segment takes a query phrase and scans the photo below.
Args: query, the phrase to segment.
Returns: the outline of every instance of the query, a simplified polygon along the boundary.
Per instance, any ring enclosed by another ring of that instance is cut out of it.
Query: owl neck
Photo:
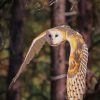
[[[75,33],[68,36],[68,41],[70,44],[71,49],[70,53],[69,62],[68,75],[69,76],[71,77],[76,75],[78,73],[80,66],[83,54],[82,52],[83,48],[83,47],[85,44],[85,43],[81,35],[77,33]]]

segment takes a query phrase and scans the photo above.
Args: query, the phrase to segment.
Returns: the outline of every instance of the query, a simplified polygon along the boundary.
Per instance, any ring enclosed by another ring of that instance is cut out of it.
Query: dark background
[[[56,2],[52,0],[48,2],[48,0],[0,0],[0,100],[65,100],[66,98],[66,88],[65,84],[66,78],[60,79],[61,80],[52,81],[50,80],[50,76],[55,76],[60,74],[67,73],[68,63],[69,53],[70,47],[68,43],[64,44],[56,48],[51,47],[47,44],[43,47],[39,54],[35,56],[35,57],[27,67],[25,71],[17,81],[13,88],[12,89],[8,91],[8,87],[10,83],[12,78],[14,77],[20,66],[22,62],[33,39],[42,32],[50,28],[60,25],[64,24],[69,25],[74,29],[81,33],[82,34],[88,46],[89,50],[89,56],[87,76],[87,87],[84,100],[100,100],[100,44],[100,1],[98,0],[78,0],[78,4],[76,0],[72,0],[72,4],[69,0],[57,0]]]

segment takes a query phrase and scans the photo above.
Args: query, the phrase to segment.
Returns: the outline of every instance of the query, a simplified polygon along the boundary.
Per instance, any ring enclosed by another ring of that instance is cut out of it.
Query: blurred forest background
[[[55,81],[51,80],[50,76],[55,76],[61,74],[67,73],[69,53],[70,48],[68,43],[64,44],[63,44],[57,48],[50,47],[47,43],[42,49],[38,56],[37,54],[36,56],[27,67],[25,71],[17,81],[12,89],[8,91],[8,87],[11,80],[15,75],[19,68],[22,62],[33,39],[39,34],[49,28],[64,24],[69,25],[74,29],[80,32],[83,36],[85,40],[88,45],[89,51],[89,57],[87,77],[87,89],[84,100],[100,100],[100,0],[58,0],[54,1],[52,0],[48,2],[48,0],[0,0],[0,100],[66,100],[65,82],[66,78],[63,78]]]

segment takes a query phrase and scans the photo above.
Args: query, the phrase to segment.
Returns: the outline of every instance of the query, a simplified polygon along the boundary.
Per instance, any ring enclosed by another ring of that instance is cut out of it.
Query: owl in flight
[[[34,39],[22,64],[19,70],[16,75],[13,79],[10,85],[10,88],[13,85],[25,68],[27,64],[29,64],[33,57],[38,53],[45,43],[46,41],[51,46],[57,46],[61,44],[63,42],[68,41],[70,45],[71,51],[70,50],[69,65],[68,72],[66,76],[67,76],[66,86],[67,92],[67,94],[68,100],[83,100],[84,92],[85,94],[86,84],[86,73],[87,69],[88,53],[88,49],[86,43],[84,41],[83,37],[76,31],[75,31],[68,26],[62,25],[64,26],[59,26],[48,30],[44,32]]]

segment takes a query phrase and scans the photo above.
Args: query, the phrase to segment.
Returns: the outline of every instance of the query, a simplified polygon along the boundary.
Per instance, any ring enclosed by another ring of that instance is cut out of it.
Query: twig
[[[75,11],[71,12],[65,12],[65,16],[70,16],[77,15],[77,12]]]
[[[53,76],[52,75],[50,79],[53,81],[60,80],[58,79],[66,78],[68,76],[65,74],[60,74],[62,75]]]
[[[51,6],[59,0],[50,0],[49,2],[49,6]]]

